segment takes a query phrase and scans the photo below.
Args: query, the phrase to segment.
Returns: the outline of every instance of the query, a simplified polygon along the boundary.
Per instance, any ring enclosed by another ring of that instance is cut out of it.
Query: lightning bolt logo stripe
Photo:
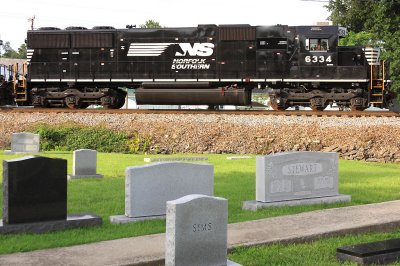
[[[136,57],[143,56],[159,56],[171,45],[175,43],[131,43],[128,51],[127,56],[132,56]]]

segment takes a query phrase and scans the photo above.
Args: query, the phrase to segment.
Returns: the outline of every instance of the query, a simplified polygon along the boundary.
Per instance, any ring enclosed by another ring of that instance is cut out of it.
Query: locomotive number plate
[[[319,55],[316,55],[312,56],[305,56],[305,62],[308,63],[326,63],[324,62],[331,63],[332,61],[332,59],[330,55],[329,56]]]

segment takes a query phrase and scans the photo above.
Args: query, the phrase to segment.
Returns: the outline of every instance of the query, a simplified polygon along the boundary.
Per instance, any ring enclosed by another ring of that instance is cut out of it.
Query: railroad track
[[[114,114],[207,114],[218,114],[241,115],[260,115],[283,116],[302,116],[325,117],[400,117],[400,113],[398,113],[387,111],[306,111],[302,110],[290,111],[254,110],[213,110],[173,109],[175,110],[167,109],[78,109],[56,108],[36,108],[14,107],[0,107],[0,113],[12,112],[13,113],[91,113]]]

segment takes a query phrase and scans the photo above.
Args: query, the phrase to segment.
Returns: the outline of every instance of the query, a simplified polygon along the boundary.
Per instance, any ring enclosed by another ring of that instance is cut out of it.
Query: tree
[[[26,59],[26,44],[22,44],[18,49],[18,52],[11,47],[10,42],[6,41],[3,47],[4,52],[2,56],[5,58],[25,59]]]
[[[144,23],[146,24],[142,24],[138,27],[143,28],[162,28],[162,27],[159,22],[152,20],[148,20]]]
[[[379,44],[383,49],[382,58],[390,61],[391,66],[390,69],[391,78],[393,82],[392,89],[398,93],[400,100],[400,1],[392,0],[329,0],[327,8],[331,13],[330,18],[334,24],[339,24],[346,27],[351,31],[347,38],[342,42],[351,44],[358,38],[358,42],[365,42],[364,37],[371,37],[370,43],[375,44]]]

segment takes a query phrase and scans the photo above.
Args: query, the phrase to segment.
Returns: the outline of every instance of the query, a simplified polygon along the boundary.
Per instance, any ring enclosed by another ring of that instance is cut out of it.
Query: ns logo
[[[203,57],[210,56],[213,54],[214,43],[194,43],[193,45],[189,43],[179,43],[180,49],[181,47],[182,52],[177,51],[174,56],[187,56],[185,55],[194,56],[199,56]]]

